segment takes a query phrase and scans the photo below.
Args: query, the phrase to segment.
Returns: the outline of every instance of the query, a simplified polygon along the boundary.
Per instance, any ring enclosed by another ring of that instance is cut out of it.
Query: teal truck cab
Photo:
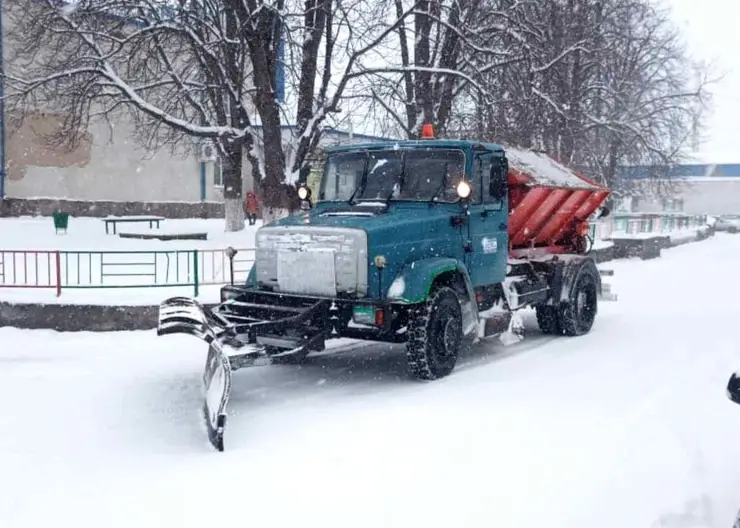
[[[301,212],[259,228],[256,237],[256,257],[245,284],[223,286],[221,304],[207,310],[191,298],[168,298],[160,307],[159,334],[186,333],[198,336],[210,344],[205,376],[206,396],[204,414],[212,443],[221,450],[231,370],[255,364],[302,361],[310,352],[323,350],[327,340],[340,337],[404,343],[409,374],[429,381],[451,374],[462,349],[477,339],[506,330],[512,314],[528,306],[535,309],[540,328],[544,333],[577,336],[591,331],[603,282],[589,252],[588,222],[609,195],[609,191],[542,154],[473,141],[427,139],[346,146],[327,149],[322,179],[314,192],[304,184],[297,189],[303,204]]]

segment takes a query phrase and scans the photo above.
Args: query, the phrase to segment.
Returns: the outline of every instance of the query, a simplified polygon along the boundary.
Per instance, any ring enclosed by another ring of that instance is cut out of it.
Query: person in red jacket
[[[256,194],[252,191],[248,191],[246,197],[246,215],[250,226],[255,224],[256,222],[260,207],[259,206],[259,202]]]

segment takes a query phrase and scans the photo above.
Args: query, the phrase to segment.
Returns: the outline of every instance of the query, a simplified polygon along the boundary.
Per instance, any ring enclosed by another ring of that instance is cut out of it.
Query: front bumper
[[[233,327],[232,335],[244,343],[263,345],[285,349],[301,346],[301,341],[320,333],[324,338],[339,337],[398,341],[402,336],[395,337],[392,331],[398,321],[398,315],[405,310],[405,306],[397,306],[385,300],[328,297],[267,291],[243,286],[225,286],[222,290],[222,303],[213,309],[213,316]],[[377,316],[371,325],[358,325],[350,323],[354,309],[361,306],[374,310]],[[323,349],[323,340],[318,338],[309,349],[317,350]]]

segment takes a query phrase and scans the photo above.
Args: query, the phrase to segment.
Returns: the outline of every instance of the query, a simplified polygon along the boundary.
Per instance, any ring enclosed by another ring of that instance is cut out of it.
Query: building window
[[[683,211],[684,204],[683,199],[667,198],[662,199],[662,207],[664,212],[679,212]]]
[[[223,168],[220,158],[214,162],[213,167],[213,185],[216,187],[223,187]]]

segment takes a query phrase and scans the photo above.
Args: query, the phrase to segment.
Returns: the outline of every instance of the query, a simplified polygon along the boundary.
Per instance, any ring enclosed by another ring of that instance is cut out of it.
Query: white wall
[[[116,123],[112,132],[108,125],[102,122],[92,125],[89,131],[90,142],[71,153],[61,152],[40,142],[28,129],[8,138],[8,155],[9,167],[6,185],[7,196],[17,198],[64,198],[73,200],[152,201],[176,201],[197,202],[201,200],[201,164],[195,156],[180,157],[163,150],[155,154],[147,153],[135,140],[133,126],[122,117]],[[223,202],[223,188],[218,184],[216,175],[220,169],[218,162],[206,162],[205,167],[205,201]],[[364,142],[368,139],[331,136],[323,136],[320,146]],[[245,193],[255,188],[250,164],[245,160],[243,171],[243,189]],[[38,123],[46,124],[47,116],[30,125],[30,129],[38,128]],[[286,147],[290,139],[290,131],[284,129],[283,134]]]
[[[171,154],[167,149],[154,153],[146,152],[136,140],[134,126],[127,112],[120,112],[112,121],[113,128],[105,122],[91,123],[85,142],[71,153],[44,143],[38,133],[52,131],[60,127],[60,116],[54,114],[54,110],[39,103],[37,112],[32,112],[20,130],[13,130],[9,110],[7,147],[8,175],[6,183],[7,196],[21,198],[43,197],[85,200],[144,201],[180,201],[197,202],[201,200],[201,165],[194,154],[186,157]],[[7,0],[3,6],[5,29],[5,52],[7,72],[22,74],[28,60],[32,62],[39,57],[18,56],[17,42],[13,40],[17,15],[24,16],[27,10],[27,3],[22,0]],[[206,177],[205,198],[218,199],[219,193]],[[49,43],[39,51],[42,55],[59,52],[58,46]]]
[[[210,161],[205,163],[205,201],[223,202],[224,198],[223,190],[221,164],[217,161]],[[242,174],[242,195],[245,196],[247,192],[254,189],[254,184],[252,174],[252,167],[246,157],[243,159]],[[198,173],[200,182],[200,164],[198,164]]]
[[[676,191],[672,196],[673,198],[683,200],[683,207],[679,210],[688,214],[740,214],[740,178],[722,177],[699,177],[685,180],[676,186]],[[635,212],[663,212],[664,208],[660,198],[653,199],[644,197],[640,197],[633,208]],[[628,198],[625,203],[633,200]]]
[[[20,144],[13,146],[14,138],[9,138],[9,167],[6,188],[8,196],[20,198],[47,197],[87,200],[142,201],[200,201],[200,165],[194,157],[182,158],[163,151],[149,155],[133,140],[131,126],[124,122],[117,122],[114,131],[112,144],[110,140],[110,129],[101,123],[90,128],[91,144],[86,150],[83,146],[71,165],[68,157],[55,156],[54,149],[44,147],[27,138],[20,138]],[[38,154],[43,149],[43,160]]]
[[[697,178],[697,179],[685,182],[680,187],[674,198],[684,199],[682,211],[688,214],[740,214],[740,179],[730,178]],[[634,211],[641,212],[662,212],[663,208],[660,200],[651,200],[641,197]]]
[[[716,179],[701,181],[693,181],[682,191],[681,196],[684,200],[684,212],[695,214],[707,213],[712,214],[740,214],[740,179],[723,178],[722,180]]]

